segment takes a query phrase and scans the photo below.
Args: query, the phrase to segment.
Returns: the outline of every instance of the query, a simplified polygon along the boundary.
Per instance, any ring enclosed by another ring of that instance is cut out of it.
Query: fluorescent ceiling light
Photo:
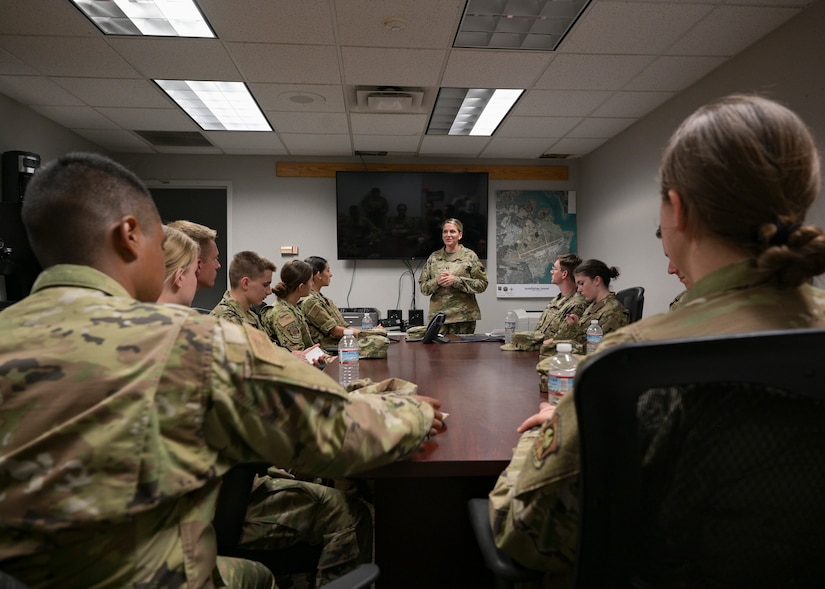
[[[523,89],[478,89],[442,88],[439,92],[426,134],[437,135],[458,135],[491,136],[523,92]]]
[[[272,131],[271,127],[243,82],[188,81],[182,80],[154,80],[191,118],[206,131],[224,130],[243,131]]]
[[[215,38],[214,33],[204,18],[194,0],[70,0],[105,34]]]
[[[554,51],[592,0],[468,0],[453,46],[458,47],[532,50]]]

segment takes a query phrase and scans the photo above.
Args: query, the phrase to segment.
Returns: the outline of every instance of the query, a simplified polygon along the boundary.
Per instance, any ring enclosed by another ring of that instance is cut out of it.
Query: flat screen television
[[[337,236],[338,259],[406,259],[425,258],[444,245],[441,239],[441,223],[448,218],[456,218],[463,223],[462,244],[471,249],[482,259],[487,258],[488,230],[488,173],[470,172],[359,172],[336,172]]]

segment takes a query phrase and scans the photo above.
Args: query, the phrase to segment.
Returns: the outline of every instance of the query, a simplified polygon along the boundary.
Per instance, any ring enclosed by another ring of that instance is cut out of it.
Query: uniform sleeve
[[[437,264],[432,254],[430,255],[420,275],[419,280],[420,289],[422,294],[428,296],[434,294],[439,287],[437,283]]]
[[[480,260],[475,253],[472,253],[472,258],[469,270],[469,275],[465,276],[457,277],[457,283],[453,286],[464,293],[477,294],[484,292],[488,285],[488,278],[484,267]]]
[[[309,297],[301,302],[301,309],[305,316],[307,321],[323,333],[329,335],[334,327],[338,324],[336,320],[324,307],[316,297]]]
[[[507,468],[499,477],[490,496],[490,515],[497,546],[525,566],[536,570],[547,571],[562,575],[572,573],[578,539],[579,497],[579,446],[575,409],[571,394],[562,399],[554,416],[539,427],[530,430],[522,435]]]
[[[216,327],[212,356],[212,401],[205,418],[204,434],[209,444],[229,461],[263,460],[313,475],[334,478],[381,466],[409,456],[417,449],[429,431],[433,416],[433,408],[408,396],[386,395],[369,395],[349,397],[337,383],[321,371],[273,345],[265,334],[248,326],[239,327],[219,323]]]

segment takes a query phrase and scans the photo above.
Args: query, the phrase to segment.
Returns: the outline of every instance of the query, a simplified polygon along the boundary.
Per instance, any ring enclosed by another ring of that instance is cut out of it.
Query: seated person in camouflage
[[[436,401],[415,395],[348,394],[330,377],[271,344],[265,334],[175,305],[156,304],[164,279],[163,231],[160,217],[148,191],[138,177],[106,157],[89,154],[69,154],[41,167],[28,185],[21,216],[36,256],[44,269],[28,297],[0,313],[0,394],[6,419],[0,420],[0,490],[0,568],[30,586],[72,589],[95,587],[235,588],[274,589],[273,577],[263,566],[246,560],[216,557],[212,518],[222,475],[235,463],[261,460],[322,477],[342,477],[410,456],[442,424]]]
[[[575,254],[564,254],[557,258],[551,270],[551,282],[559,288],[560,293],[548,303],[532,332],[516,332],[513,337],[513,343],[500,346],[502,350],[513,351],[517,350],[526,351],[534,351],[539,349],[543,340],[547,338],[552,338],[565,322],[565,316],[570,315],[582,315],[588,304],[578,291],[574,278],[574,270],[581,263],[581,259]]]
[[[333,301],[321,293],[322,288],[330,285],[332,275],[328,261],[320,256],[312,256],[304,260],[312,267],[312,283],[310,293],[299,301],[299,305],[308,325],[313,342],[319,343],[324,349],[331,349],[337,347],[338,342],[343,335],[344,329],[352,329],[358,339],[362,358],[377,358],[386,357],[387,349],[389,342],[384,329],[380,325],[369,329],[361,329],[350,326],[338,308]]]
[[[666,146],[660,169],[661,194],[660,217],[663,248],[692,285],[685,296],[685,303],[670,312],[642,319],[605,336],[598,349],[603,350],[623,343],[788,329],[825,328],[825,293],[807,283],[825,270],[825,231],[803,221],[820,192],[820,160],[813,137],[798,116],[775,102],[752,96],[731,96],[699,109],[680,126]],[[498,546],[520,563],[534,569],[551,572],[557,586],[569,586],[576,558],[579,511],[579,442],[574,389],[554,407],[546,403],[520,426],[521,437],[511,462],[490,494],[492,524]],[[706,510],[698,523],[692,511],[646,514],[646,521],[671,523],[680,533],[701,525],[711,537],[724,533],[731,519],[746,520],[751,507],[720,515],[710,495],[718,486],[703,478],[691,499]],[[681,408],[673,405],[665,390],[657,390],[662,410],[640,416],[643,429],[675,427]],[[649,468],[668,457],[654,448],[640,447],[640,454],[646,457],[642,477],[651,476]],[[654,586],[734,586],[738,583],[693,582],[680,575]],[[669,564],[669,575],[684,573],[675,563],[689,562],[680,551]],[[767,543],[765,559],[789,549]],[[713,564],[730,571],[731,554]],[[747,568],[754,559],[750,549],[739,564]],[[642,559],[642,566],[654,565],[654,559]]]
[[[276,268],[275,264],[269,260],[252,251],[241,251],[234,255],[229,267],[229,276],[230,288],[211,312],[211,315],[241,325],[246,324],[263,331],[259,316],[251,309],[252,305],[261,305],[268,296],[272,294],[271,287],[272,275]]]
[[[283,266],[280,273],[280,280],[271,291],[278,297],[274,304],[264,306],[261,312],[261,322],[263,329],[274,343],[291,351],[302,351],[315,345],[309,333],[309,328],[302,312],[297,304],[300,299],[308,295],[311,289],[312,281],[312,270],[309,264],[301,260],[292,260]]]
[[[221,267],[219,256],[219,249],[216,242],[217,231],[203,225],[186,220],[178,220],[168,224],[169,226],[182,232],[195,241],[199,247],[197,271],[198,290],[211,288],[216,284],[217,272]]]
[[[199,248],[196,242],[182,232],[165,224],[163,228],[165,237],[163,248],[165,267],[163,289],[158,299],[159,303],[177,304],[190,307],[198,286],[197,272]]]
[[[444,247],[434,252],[429,256],[419,277],[419,286],[422,294],[430,297],[428,321],[439,312],[444,312],[446,316],[445,322],[441,329],[442,334],[471,334],[475,332],[476,322],[482,318],[476,295],[485,291],[488,285],[488,278],[484,267],[477,254],[460,243],[463,236],[463,225],[459,219],[449,218],[441,223],[441,234]]]
[[[607,266],[603,261],[590,259],[576,266],[574,274],[578,290],[588,305],[581,315],[571,313],[565,316],[561,326],[552,337],[544,341],[539,356],[545,358],[555,354],[555,342],[568,341],[573,343],[573,353],[584,354],[587,327],[593,319],[597,319],[605,335],[629,324],[629,312],[618,300],[615,294],[609,288],[611,280],[620,276],[617,268]]]

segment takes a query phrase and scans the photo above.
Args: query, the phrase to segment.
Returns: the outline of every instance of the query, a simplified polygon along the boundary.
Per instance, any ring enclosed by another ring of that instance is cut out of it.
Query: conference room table
[[[486,497],[498,476],[508,464],[519,436],[515,428],[537,410],[539,402],[547,396],[540,394],[536,352],[504,352],[499,341],[460,341],[458,336],[450,336],[450,343],[407,342],[403,336],[394,333],[386,359],[365,359],[360,362],[360,376],[377,381],[394,377],[417,383],[420,394],[440,399],[442,411],[449,413],[444,431],[426,441],[412,458],[358,475],[373,481],[375,506],[375,557],[381,571],[377,586],[381,588],[402,589],[406,587],[493,587],[493,577],[485,568],[469,524],[466,502],[473,497]],[[338,361],[325,368],[330,377],[338,378]]]

